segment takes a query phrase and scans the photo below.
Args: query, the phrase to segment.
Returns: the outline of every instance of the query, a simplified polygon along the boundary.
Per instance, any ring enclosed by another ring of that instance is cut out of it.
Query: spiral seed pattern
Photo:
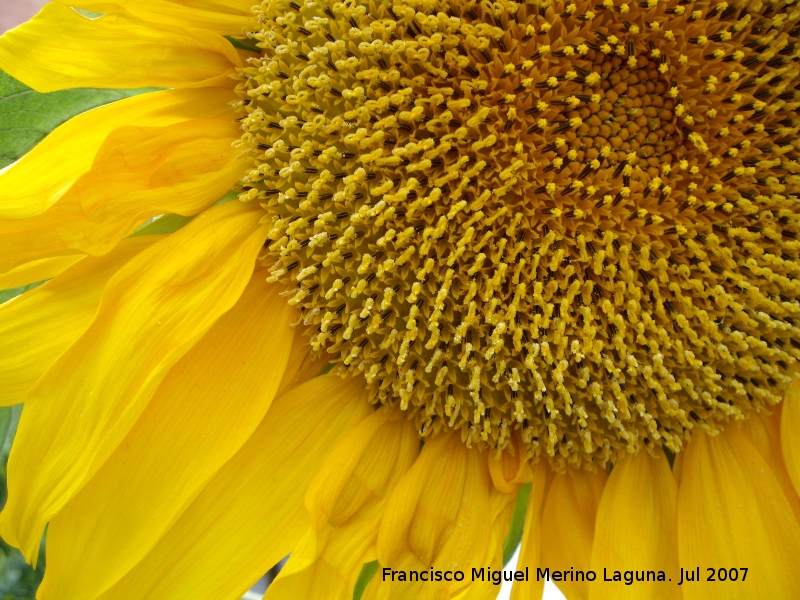
[[[415,420],[422,438],[447,429],[459,430],[465,443],[504,450],[516,435],[531,458],[546,457],[555,468],[612,462],[622,453],[663,446],[677,453],[695,427],[710,431],[779,402],[800,351],[798,166],[799,11],[793,2],[564,1],[349,0],[345,2],[267,0],[254,8],[259,24],[246,34],[260,49],[240,72],[241,148],[253,162],[240,198],[261,203],[272,226],[264,257],[273,280],[291,283],[289,302],[299,308],[315,351],[328,353],[342,372],[361,373],[373,390],[375,402],[394,405]]]

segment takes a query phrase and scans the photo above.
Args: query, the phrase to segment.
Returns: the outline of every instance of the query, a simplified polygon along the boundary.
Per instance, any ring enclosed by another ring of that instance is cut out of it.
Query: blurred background
[[[31,18],[45,4],[47,0],[0,0],[0,34]]]

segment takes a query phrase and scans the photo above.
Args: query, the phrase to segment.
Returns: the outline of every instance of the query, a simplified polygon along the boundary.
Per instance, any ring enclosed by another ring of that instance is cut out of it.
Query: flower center
[[[378,402],[393,405],[415,419],[422,437],[447,429],[459,430],[465,443],[504,449],[517,431],[531,456],[547,456],[555,466],[615,460],[619,454],[662,445],[676,453],[695,426],[709,430],[779,402],[799,352],[798,215],[797,108],[799,11],[790,3],[733,5],[677,0],[622,3],[410,0],[270,2],[255,6],[259,26],[248,34],[263,50],[241,73],[242,145],[253,161],[242,198],[261,202],[273,224],[266,257],[272,279],[294,283],[289,302],[299,307],[315,350],[330,353],[341,369],[363,373]]]

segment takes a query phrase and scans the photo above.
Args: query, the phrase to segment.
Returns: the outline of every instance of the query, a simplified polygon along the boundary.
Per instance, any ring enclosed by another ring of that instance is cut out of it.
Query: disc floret
[[[265,2],[255,8],[260,24],[249,34],[262,50],[241,73],[242,145],[253,163],[241,198],[262,203],[272,227],[265,257],[273,280],[293,283],[290,302],[300,309],[315,351],[328,353],[343,370],[363,373],[378,402],[395,405],[415,419],[422,438],[445,429],[459,430],[465,443],[503,449],[518,435],[531,456],[548,456],[554,465],[608,462],[620,454],[661,445],[677,453],[695,426],[710,430],[779,402],[799,351],[797,161],[798,11],[793,3],[615,2],[465,2],[384,0],[367,2]]]

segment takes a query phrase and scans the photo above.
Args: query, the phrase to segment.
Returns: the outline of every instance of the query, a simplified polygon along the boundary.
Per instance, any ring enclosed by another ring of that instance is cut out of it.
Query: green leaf
[[[18,405],[7,407],[0,407],[0,506],[3,506],[5,502],[5,489],[6,463],[18,425],[22,410],[22,405]]]
[[[222,198],[215,203],[215,206],[219,205],[235,200],[239,198],[240,192],[236,190],[231,190],[225,194]]]
[[[522,536],[526,511],[531,487],[531,483],[526,483],[521,488],[518,494],[513,514],[509,531],[503,545],[503,566],[507,564],[513,555],[520,543]]]
[[[674,463],[676,455],[672,451],[665,447],[663,447],[663,450],[667,458],[670,468],[673,468]]]
[[[100,12],[89,11],[73,7],[73,9],[83,16],[91,20],[95,20],[103,16],[106,13]]]
[[[54,129],[72,117],[93,108],[124,98],[154,90],[154,88],[131,90],[89,89],[76,89],[45,93],[37,92],[0,70],[0,169],[13,163],[29,151]]]
[[[165,214],[152,219],[140,227],[133,233],[129,237],[158,234],[167,234],[172,233],[180,229],[194,219],[194,216],[184,216],[176,214]],[[215,206],[229,202],[239,197],[239,192],[235,190],[231,190],[215,203]]]
[[[128,237],[133,237],[145,235],[164,234],[172,233],[180,229],[194,219],[194,216],[185,216],[174,214],[165,214],[152,219],[140,227]],[[49,280],[45,280],[14,288],[0,291],[0,304],[7,302],[26,292],[39,286],[47,282]],[[239,192],[232,190],[224,195],[215,205],[222,204],[234,200],[238,198]],[[332,364],[328,369],[332,368]],[[1,596],[0,600],[4,600]]]
[[[246,38],[238,38],[231,36],[225,36],[228,41],[236,48],[252,52],[258,54],[262,53],[262,49],[257,46],[257,40]]]
[[[7,438],[12,425],[12,417],[13,419],[12,407],[8,406],[4,407],[0,407],[0,446],[4,446],[5,441]],[[6,453],[3,454],[5,457]]]
[[[187,224],[195,217],[191,216],[185,216],[174,214],[167,214],[156,217],[135,231],[130,237],[135,237],[144,235],[163,234],[173,233]]]
[[[360,600],[367,586],[376,573],[379,567],[378,561],[373,561],[363,565],[355,586],[353,596],[353,600]]]
[[[7,302],[20,295],[43,284],[47,281],[45,280],[39,282],[28,284],[15,288],[0,291],[0,304]]]
[[[0,407],[0,460],[4,461],[8,456],[22,411],[22,405],[16,405],[14,406]]]
[[[44,549],[45,543],[43,538],[40,548],[37,569],[33,569],[27,564],[19,551],[0,540],[0,600],[33,600],[44,573],[45,565]],[[6,495],[6,464],[11,445],[22,410],[22,404],[10,407],[0,407],[0,468],[0,506],[5,505]]]
[[[44,573],[45,558],[44,553],[44,540],[42,543],[36,569],[32,569],[26,562],[19,551],[0,540],[0,600],[33,600]]]
[[[320,375],[325,375],[331,372],[335,366],[335,364],[333,363],[329,363],[323,368],[319,374]]]

